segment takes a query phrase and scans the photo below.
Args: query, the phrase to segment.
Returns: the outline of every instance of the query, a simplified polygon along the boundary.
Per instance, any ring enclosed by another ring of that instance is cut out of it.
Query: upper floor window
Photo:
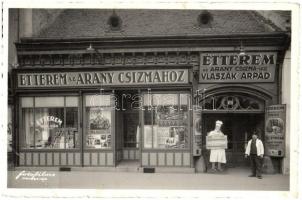
[[[122,22],[121,18],[114,12],[109,18],[108,20],[108,24],[110,28],[110,30],[114,31],[118,31],[121,30]]]

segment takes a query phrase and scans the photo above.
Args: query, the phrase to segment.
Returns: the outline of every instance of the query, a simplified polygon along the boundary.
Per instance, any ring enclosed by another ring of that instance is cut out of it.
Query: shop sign
[[[206,149],[227,149],[227,136],[225,135],[216,135],[212,136],[206,136]]]
[[[236,53],[217,53],[201,54],[200,63],[200,70],[199,81],[200,83],[223,82],[237,83],[244,82],[274,82],[275,76],[277,53],[275,52],[254,52],[252,53],[246,53],[243,55]]]
[[[266,108],[266,113],[265,134],[265,154],[269,156],[279,157],[283,157],[284,156],[285,144],[285,132],[286,124],[285,126],[286,118],[286,105],[273,105]]]
[[[134,70],[112,71],[101,71],[79,72],[66,72],[44,73],[18,73],[18,88],[43,87],[62,87],[71,86],[75,87],[86,86],[93,86],[130,85],[163,84],[184,84],[189,83],[189,76],[188,69],[159,69],[155,70]]]
[[[39,127],[52,129],[54,128],[57,128],[61,126],[63,121],[59,118],[54,116],[44,116],[42,117],[37,120],[36,119],[36,123]]]

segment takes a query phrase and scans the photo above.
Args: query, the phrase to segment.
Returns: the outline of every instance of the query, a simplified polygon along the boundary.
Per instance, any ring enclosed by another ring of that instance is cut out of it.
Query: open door
[[[136,109],[135,104],[138,97],[138,90],[124,90],[122,91],[117,91],[116,96],[119,108],[116,112],[117,115],[116,120],[116,124],[117,142],[116,146],[117,156],[117,166],[128,166],[139,165],[140,153],[139,149],[140,145],[139,120],[139,109]]]

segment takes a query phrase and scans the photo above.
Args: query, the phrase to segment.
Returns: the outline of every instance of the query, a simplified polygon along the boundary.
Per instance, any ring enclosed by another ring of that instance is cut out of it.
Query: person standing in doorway
[[[250,159],[252,174],[248,176],[251,177],[258,177],[256,178],[262,179],[262,173],[261,175],[262,167],[262,163],[264,152],[264,147],[262,142],[258,137],[256,133],[257,132],[254,132],[251,140],[249,140],[245,153],[245,155],[246,159],[249,155]]]
[[[212,163],[212,167],[211,169],[212,171],[216,171],[215,164],[217,161],[217,170],[222,172],[221,163],[226,163],[226,158],[225,149],[211,149],[210,152],[210,162]],[[216,121],[215,129],[208,134],[208,136],[224,136],[224,135],[221,130],[221,126],[223,125],[223,122],[218,120],[219,121]]]

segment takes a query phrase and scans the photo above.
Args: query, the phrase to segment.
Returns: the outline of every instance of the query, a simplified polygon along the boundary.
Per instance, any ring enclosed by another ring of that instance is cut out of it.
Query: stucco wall
[[[18,41],[19,36],[19,32],[18,23],[19,25],[18,19],[19,21],[18,9],[10,9],[9,16],[9,26],[8,45],[8,70],[10,71],[12,67],[12,65],[14,65],[17,63],[16,50],[14,43],[17,41]]]
[[[56,19],[60,14],[60,13],[64,11],[63,9],[33,9],[32,12],[32,22],[33,20],[32,28],[32,32],[33,36],[38,35],[42,29],[43,29],[46,27],[51,25]]]
[[[264,17],[264,18],[269,20],[275,25],[279,28],[284,31],[290,31],[291,23],[291,15],[290,11],[269,11],[271,12],[263,11],[257,11],[258,13]]]
[[[9,23],[8,52],[9,50],[8,59],[9,72],[13,66],[17,64],[16,49],[14,43],[19,41],[20,38],[25,37],[31,37],[37,34],[39,34],[42,29],[52,24],[57,17],[64,10],[42,9],[9,9]]]

